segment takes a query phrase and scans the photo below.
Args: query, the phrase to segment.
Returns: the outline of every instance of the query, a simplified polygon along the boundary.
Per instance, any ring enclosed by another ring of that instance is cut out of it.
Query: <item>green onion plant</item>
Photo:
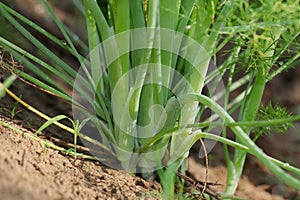
[[[74,121],[83,125],[77,135],[83,139],[90,138],[100,144],[98,147],[110,151],[121,164],[122,168],[131,173],[142,173],[143,178],[149,178],[156,170],[162,179],[170,178],[164,185],[174,192],[175,175],[177,170],[186,171],[186,159],[193,144],[201,138],[206,138],[222,142],[228,171],[226,195],[234,194],[241,176],[247,154],[254,155],[281,180],[295,188],[300,189],[299,169],[266,155],[255,143],[250,134],[260,128],[274,126],[287,129],[286,125],[298,120],[300,116],[278,115],[279,109],[270,109],[268,117],[256,116],[260,109],[262,97],[266,84],[280,73],[299,64],[299,54],[300,12],[299,1],[249,1],[225,0],[221,1],[183,0],[94,0],[72,1],[86,21],[87,40],[86,44],[61,21],[46,0],[40,0],[64,37],[60,39],[0,1],[0,14],[33,45],[39,50],[39,56],[0,35],[0,45],[10,52],[27,67],[25,71],[15,68],[10,68],[16,75],[72,104]],[[80,69],[71,66],[30,33],[32,28],[62,48],[80,63]],[[66,85],[73,88],[73,94],[68,93],[53,78],[58,77]],[[227,127],[236,135],[236,141],[228,139],[226,132]],[[229,155],[228,146],[234,147],[233,157]],[[211,110],[211,117],[205,117],[205,110]],[[208,93],[203,92],[206,85],[209,89]],[[237,117],[233,117],[233,113],[238,113]],[[227,46],[231,50],[224,51]]]

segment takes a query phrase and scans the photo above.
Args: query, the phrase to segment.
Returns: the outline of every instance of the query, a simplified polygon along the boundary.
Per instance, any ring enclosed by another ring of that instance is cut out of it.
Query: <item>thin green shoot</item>
[[[16,75],[12,75],[10,76],[5,80],[3,84],[1,82],[0,87],[0,99],[4,97],[5,95],[5,91],[6,93],[5,89],[9,88],[13,83],[17,76]],[[4,63],[0,63],[2,67],[2,65]]]
[[[21,112],[22,112],[22,110],[18,110],[17,108],[18,104],[18,101],[15,101],[13,104],[12,108],[11,109],[5,108],[1,108],[1,110],[8,114],[9,114],[11,120],[13,121],[16,115],[17,114]]]
[[[1,125],[11,130],[16,132],[17,133],[24,135],[29,138],[31,139],[39,142],[46,146],[59,151],[62,153],[67,154],[67,150],[63,148],[48,141],[42,139],[38,137],[34,134],[29,133],[21,130],[20,129],[13,126],[4,121],[0,120],[0,125]],[[88,155],[86,155],[81,153],[77,153],[76,156],[79,157],[86,159],[95,160],[97,160],[98,159],[92,156]],[[71,155],[75,157],[75,156],[74,152],[70,152],[70,156]]]

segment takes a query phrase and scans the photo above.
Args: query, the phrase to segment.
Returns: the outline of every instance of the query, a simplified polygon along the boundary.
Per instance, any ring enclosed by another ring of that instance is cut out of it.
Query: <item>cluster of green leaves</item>
[[[93,137],[101,136],[101,143],[121,162],[124,169],[134,172],[139,168],[146,178],[149,171],[159,168],[166,164],[166,170],[159,171],[160,177],[166,177],[185,165],[185,160],[192,145],[200,138],[209,138],[224,143],[224,152],[228,169],[227,193],[234,193],[241,175],[247,153],[253,154],[282,180],[296,188],[300,188],[300,181],[285,173],[283,168],[299,175],[300,170],[268,156],[260,150],[250,138],[253,124],[258,124],[267,128],[271,125],[283,128],[288,123],[298,120],[299,116],[293,118],[285,115],[275,116],[281,119],[273,121],[266,114],[276,112],[277,107],[267,107],[257,116],[265,86],[271,79],[283,71],[295,66],[300,56],[300,52],[293,50],[299,46],[300,27],[299,22],[299,1],[249,1],[245,0],[207,1],[193,0],[189,1],[171,0],[116,0],[104,1],[85,0],[81,2],[73,0],[86,19],[88,42],[87,46],[60,21],[46,0],[41,0],[62,33],[64,42],[6,5],[0,2],[0,13],[46,57],[39,57],[0,36],[0,44],[12,52],[17,59],[22,61],[27,68],[36,74],[36,77],[18,69],[11,69],[20,77],[72,103],[74,108],[86,116],[80,120],[88,119],[98,131],[98,135]],[[82,66],[79,73],[32,35],[22,23],[29,25],[75,57]],[[218,64],[218,54],[225,45],[234,45],[225,56],[226,60],[216,69],[209,70],[209,63],[211,59]],[[65,84],[74,88],[74,93],[82,99],[73,98],[56,83],[51,75],[58,76]],[[227,140],[226,125],[237,135],[236,141]],[[203,113],[208,108],[214,113],[210,118],[198,123]],[[174,190],[174,177],[164,183],[169,189],[168,197]],[[227,145],[232,146],[236,149],[232,160],[230,158]],[[213,133],[216,126],[223,128],[222,137]],[[201,95],[204,85],[209,85],[209,96]],[[230,116],[234,112],[240,113],[236,121]],[[225,84],[222,91],[218,91],[223,80]],[[247,88],[240,93],[237,89],[243,86]],[[86,50],[85,54],[80,54],[78,49]],[[178,51],[170,51],[178,46]],[[238,93],[234,98],[231,93]],[[84,58],[89,54],[89,59]]]
[[[285,107],[281,107],[281,106],[277,104],[273,106],[270,101],[266,106],[262,105],[257,115],[257,120],[262,121],[266,121],[270,119],[282,119],[291,117],[291,115],[287,110]],[[254,139],[254,140],[258,139],[261,135],[265,135],[263,134],[269,135],[275,132],[276,133],[280,133],[282,134],[287,133],[288,129],[294,125],[291,122],[287,121],[288,122],[276,125],[261,127],[260,127],[253,131],[256,135]]]

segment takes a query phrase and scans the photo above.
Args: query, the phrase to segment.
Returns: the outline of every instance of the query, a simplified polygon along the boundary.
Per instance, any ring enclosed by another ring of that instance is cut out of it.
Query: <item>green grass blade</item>
[[[1,2],[1,6],[4,8],[11,14],[31,27],[54,42],[61,47],[65,49],[70,53],[75,56],[76,55],[72,49],[63,42],[53,35],[44,29],[43,28],[32,21],[20,14],[9,7],[2,3]],[[86,46],[80,46],[84,49],[86,49]],[[82,43],[81,41],[80,45]],[[79,40],[78,38],[77,40]],[[66,27],[65,28],[66,30]]]
[[[0,11],[7,20],[19,31],[23,34],[25,38],[26,38],[33,44],[42,52],[43,52],[45,56],[46,56],[53,62],[57,69],[62,70],[60,71],[65,72],[67,73],[72,77],[76,77],[77,74],[75,70],[73,69],[68,65],[61,59],[56,55],[49,49],[38,40],[27,30],[18,22],[1,6],[0,7]]]
[[[146,27],[146,23],[145,18],[143,7],[143,2],[140,0],[131,0],[130,3],[130,15],[131,23],[133,28],[142,28]]]
[[[164,1],[161,1],[159,15],[160,13],[159,24],[160,28],[172,30],[176,31],[176,27],[178,22],[179,17],[180,5],[181,1],[179,0],[173,1],[175,0],[168,0]],[[169,67],[167,68],[163,68],[161,71],[162,76],[161,74],[162,85],[168,87],[166,88],[170,88],[173,77],[172,69],[175,68],[175,65],[172,65],[172,60],[177,58],[173,58],[173,54],[171,52],[167,52],[162,50],[160,53],[161,65]],[[173,42],[175,39],[175,34],[170,35],[166,34],[161,34],[160,36],[160,40],[159,42],[166,44],[163,48],[167,49],[171,49],[175,47],[173,47]],[[168,90],[164,88],[160,88],[160,102],[164,105],[167,101],[168,95]]]
[[[27,64],[28,64],[29,69],[36,69],[36,67],[29,61],[23,58],[22,54],[40,65],[51,72],[59,77],[71,86],[73,86],[73,82],[71,78],[67,75],[62,73],[55,68],[49,65],[35,56],[22,49],[10,42],[0,36],[0,44],[14,51],[15,51],[15,55],[18,59],[22,60]],[[17,73],[24,76],[25,79],[30,81],[31,82],[44,89],[48,88],[50,92],[62,98],[67,99],[70,103],[70,97],[62,90],[60,86],[59,86],[47,75],[45,76],[43,71],[39,69],[36,70],[38,71],[33,71],[34,73],[39,74],[41,75],[41,79],[42,77],[47,83],[51,83],[54,87],[54,88],[42,82],[37,79],[32,77],[33,76],[26,75],[22,72],[15,72]],[[89,83],[87,83],[85,79],[82,78],[84,77],[78,76],[83,84],[84,84],[86,89],[82,91],[82,89],[77,87],[76,89],[79,89],[79,93],[83,95],[87,98],[90,96],[88,95],[87,95],[85,90],[90,90]],[[91,99],[87,99],[91,102],[93,102]]]
[[[38,135],[40,133],[49,126],[56,122],[57,122],[63,119],[70,119],[68,120],[72,121],[71,119],[64,115],[59,115],[57,116],[52,118],[46,122],[37,130],[35,134]]]
[[[51,17],[54,21],[55,23],[58,27],[61,32],[69,45],[70,46],[73,53],[79,62],[81,63],[83,62],[83,58],[82,57],[78,52],[73,43],[66,30],[66,28],[63,23],[62,23],[54,12],[53,10],[48,3],[47,0],[42,0]]]
[[[95,84],[88,70],[85,65],[84,61],[82,57],[78,52],[75,47],[72,41],[67,33],[63,24],[58,18],[47,2],[47,0],[43,0],[43,2],[51,16],[51,17],[55,22],[56,24],[59,28],[61,32],[71,48],[75,55],[75,56],[81,65],[82,69],[83,69],[88,80],[88,81],[92,87],[92,88],[96,88]]]
[[[6,80],[5,80],[3,84],[1,82],[0,85],[1,83],[0,88],[0,99],[5,96],[5,89],[9,88],[10,84],[11,86],[12,84],[16,78],[18,76],[14,75],[9,76]],[[1,66],[1,62],[0,64]]]
[[[139,31],[132,31],[131,36],[132,39],[130,40],[132,49],[136,49],[139,45],[143,44],[143,41],[145,41],[145,34],[143,34],[142,33],[141,29],[145,29],[145,33],[146,33],[146,21],[143,8],[143,2],[140,0],[131,0],[130,5],[130,9],[131,25],[133,30],[135,29],[139,29]],[[140,65],[141,64],[144,50],[140,49],[142,50],[136,50],[131,52],[131,68],[133,68]]]
[[[96,87],[95,91],[97,100],[97,103],[95,107],[95,110],[98,115],[103,117],[107,122],[110,130],[113,130],[113,125],[109,112],[105,103],[104,96],[104,90],[105,92],[104,84],[104,80],[105,76],[103,72],[103,62],[101,62],[101,53],[99,47],[100,41],[100,37],[98,33],[96,23],[94,18],[89,8],[87,6],[85,7],[86,11],[86,19],[88,35],[89,47],[90,57],[91,73],[94,83]]]
[[[101,53],[99,49],[100,39],[100,37],[98,33],[96,24],[95,20],[92,15],[90,10],[86,6],[86,15],[87,31],[88,35],[89,51],[91,63],[91,72],[93,79],[95,83],[98,87],[100,86],[102,90],[104,90],[102,81],[101,77],[103,76],[101,64],[101,59],[100,57]]]
[[[99,7],[96,1],[92,0],[84,0],[84,5],[91,10],[91,12],[94,17],[97,24],[97,27],[99,32],[101,36],[102,41],[103,41],[113,35],[111,29],[108,24],[105,17]]]
[[[59,97],[68,101],[68,102],[72,102],[72,101],[71,97],[67,94],[61,92],[52,87],[47,84],[44,83],[33,77],[32,76],[20,71],[15,73],[17,74],[21,77],[38,86],[46,91],[50,92],[50,93],[55,95]]]
[[[159,1],[154,0],[149,2],[148,9],[147,37],[146,40],[149,45],[150,49],[146,49],[144,52],[142,64],[145,64],[145,67],[141,68],[139,71],[138,77],[142,77],[141,78],[139,83],[136,82],[139,92],[137,93],[136,98],[140,98],[135,102],[138,102],[136,112],[138,109],[138,123],[141,127],[138,131],[140,138],[150,137],[155,134],[155,130],[154,126],[156,125],[157,115],[156,116],[157,111],[152,110],[153,112],[149,113],[151,108],[154,104],[159,103],[158,98],[158,89],[153,83],[160,84],[159,76],[161,76],[160,63],[159,50],[153,49],[152,48],[156,44],[160,43],[160,39],[159,32],[155,29],[159,21],[158,15],[159,7]],[[138,141],[142,144],[145,140],[141,139]],[[147,82],[152,85],[143,85]],[[153,62],[155,64],[149,64]],[[145,76],[147,72],[148,76]]]
[[[177,29],[175,29],[179,32],[183,33],[187,31],[188,29],[187,25],[188,25],[190,19],[193,12],[194,7],[195,3],[195,1],[191,1],[193,0],[189,1],[181,1],[180,10],[180,16],[178,20]]]
[[[18,58],[22,60],[22,56],[20,55],[23,55],[32,60],[40,65],[44,68],[61,78],[63,80],[70,85],[73,85],[73,83],[70,77],[62,73],[55,68],[46,63],[37,57],[33,55],[19,47],[2,37],[0,35],[0,44],[18,53],[15,55],[19,57]],[[42,75],[40,76],[46,80],[46,81],[51,83],[52,84],[56,85],[44,72],[37,68],[32,65],[28,65],[31,70],[37,70],[36,73]]]

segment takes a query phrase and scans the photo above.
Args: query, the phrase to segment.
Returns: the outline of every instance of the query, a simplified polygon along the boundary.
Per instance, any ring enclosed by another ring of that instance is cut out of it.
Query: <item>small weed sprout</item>
[[[18,77],[16,75],[12,75],[6,79],[3,84],[1,82],[0,85],[0,100],[3,96],[4,97],[6,90],[12,83],[13,85],[14,80]],[[20,112],[21,112],[21,110],[17,110],[18,102],[17,100],[13,105],[12,109],[5,108],[1,108],[1,110],[9,114],[10,114],[11,120],[13,120],[16,114]],[[22,97],[21,95],[20,98]]]
[[[87,119],[83,120],[80,124],[78,120],[75,121],[68,117],[64,115],[59,115],[52,118],[47,121],[37,130],[35,134],[37,135],[40,133],[49,126],[56,123],[57,122],[61,120],[66,119],[70,121],[72,123],[74,132],[73,135],[74,135],[73,140],[73,148],[68,149],[66,152],[66,154],[70,154],[72,152],[74,153],[74,157],[77,158],[77,143],[78,135],[81,129],[90,119]]]

